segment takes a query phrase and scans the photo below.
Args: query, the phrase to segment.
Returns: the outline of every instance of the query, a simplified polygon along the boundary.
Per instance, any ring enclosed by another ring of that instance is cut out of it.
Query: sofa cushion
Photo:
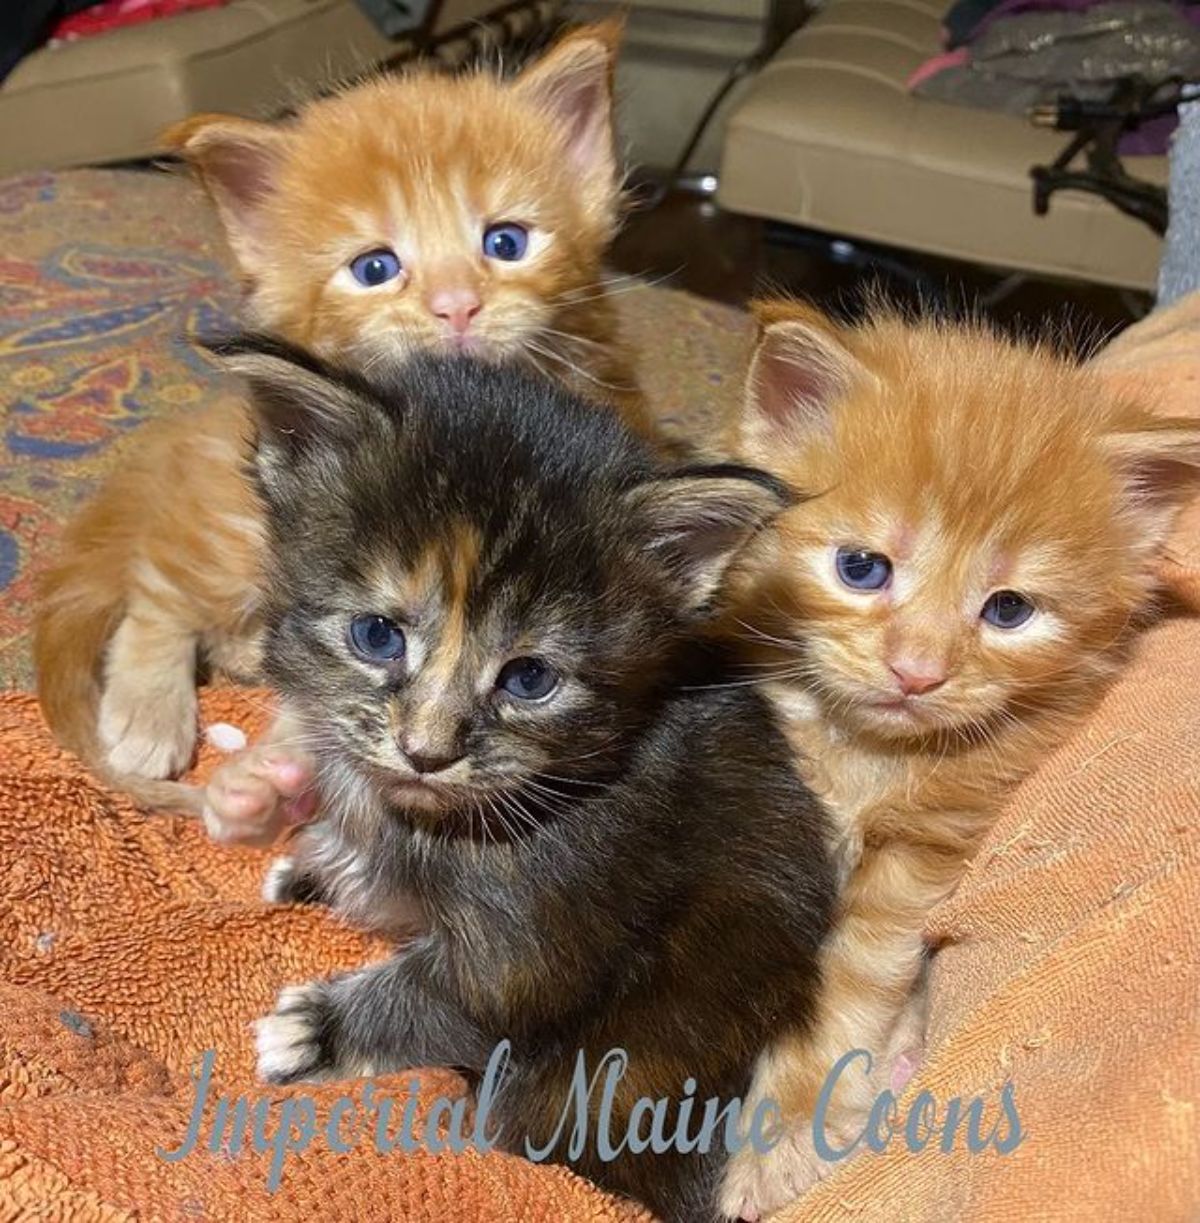
[[[1033,214],[1030,167],[1054,160],[1069,137],[1034,127],[1010,115],[948,105],[909,94],[905,83],[913,71],[940,48],[941,0],[833,0],[787,42],[753,82],[729,118],[720,177],[719,199],[726,208],[844,235],[1012,269],[1083,278],[1121,286],[1153,286],[1162,243],[1143,223],[1125,216],[1097,197],[1075,192],[1056,194],[1046,217]],[[1144,157],[1129,160],[1131,173],[1158,183],[1166,182],[1166,158]]]
[[[267,117],[327,84],[374,65],[403,47],[382,37],[353,0],[234,0],[225,7],[154,21],[86,39],[44,48],[24,60],[0,87],[0,176],[24,170],[145,158],[159,151],[158,136],[166,126],[197,111],[218,110]],[[488,12],[493,0],[446,0],[435,26],[438,33]]]

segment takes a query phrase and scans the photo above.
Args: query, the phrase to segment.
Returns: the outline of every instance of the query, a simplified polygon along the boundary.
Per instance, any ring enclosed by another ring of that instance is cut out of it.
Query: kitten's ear
[[[636,486],[627,496],[635,520],[643,525],[647,550],[666,570],[679,591],[682,609],[691,616],[703,612],[718,590],[725,573],[743,546],[762,528],[796,500],[793,493],[782,482],[756,469],[731,464],[686,470]]]
[[[591,187],[612,198],[618,178],[613,123],[613,79],[616,60],[624,23],[614,20],[583,27],[564,36],[542,57],[516,79],[512,87],[517,94],[557,121],[561,127],[572,164]]]
[[[1147,423],[1141,428],[1110,433],[1103,442],[1106,453],[1126,481],[1129,499],[1134,508],[1151,519],[1151,529],[1156,518],[1158,533],[1165,533],[1174,512],[1184,502],[1200,493],[1200,420],[1164,417]]]
[[[165,147],[181,156],[190,165],[213,200],[235,256],[243,272],[252,277],[259,271],[263,257],[263,234],[265,223],[262,206],[274,191],[288,137],[283,127],[233,116],[200,114],[172,126],[160,137]]]
[[[226,370],[248,382],[251,405],[257,428],[255,463],[267,495],[289,488],[298,479],[297,462],[315,449],[355,431],[370,411],[370,405],[355,386],[325,369],[308,354],[269,339],[251,336],[221,343],[211,348]]]
[[[839,326],[815,308],[794,302],[766,301],[752,304],[760,329],[749,372],[738,448],[753,460],[767,462],[778,457],[781,445],[798,442],[812,435],[829,432],[834,406],[856,385],[874,377],[845,344]]]

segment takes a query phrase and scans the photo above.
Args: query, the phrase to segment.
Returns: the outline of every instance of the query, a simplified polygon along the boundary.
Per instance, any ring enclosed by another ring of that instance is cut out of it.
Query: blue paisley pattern
[[[178,176],[130,171],[80,171],[61,174],[33,174],[0,183],[0,396],[4,457],[0,467],[0,683],[28,683],[26,636],[36,574],[75,506],[88,495],[113,461],[112,443],[152,416],[200,404],[217,387],[221,375],[185,337],[229,330],[236,322],[238,295],[214,218],[195,186]]]

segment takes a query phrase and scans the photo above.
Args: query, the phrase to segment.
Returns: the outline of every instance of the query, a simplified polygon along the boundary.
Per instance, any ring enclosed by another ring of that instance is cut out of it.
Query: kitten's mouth
[[[918,706],[905,698],[889,698],[872,702],[869,707],[873,714],[895,721],[901,721],[911,724],[921,724],[927,720]]]
[[[465,354],[476,357],[487,357],[493,355],[492,345],[486,340],[477,335],[469,333],[454,333],[443,335],[442,340],[445,351],[451,354]]]
[[[924,697],[888,694],[868,699],[860,708],[860,716],[864,716],[877,731],[900,736],[907,734],[926,735],[951,731],[966,726],[981,725],[989,718],[987,714],[973,714],[928,703]]]
[[[394,810],[405,813],[431,830],[436,828],[447,834],[495,844],[519,839],[534,832],[544,824],[553,821],[564,803],[569,803],[569,784],[562,793],[554,793],[542,782],[541,792],[524,788],[519,780],[510,785],[479,785],[433,781],[420,777],[397,776],[393,774],[384,782],[384,791]],[[596,784],[589,780],[581,784],[590,787]]]
[[[446,783],[427,780],[419,776],[400,776],[392,775],[387,781],[385,788],[389,798],[397,806],[430,812],[441,812],[449,809],[461,802],[463,791],[461,787]]]
[[[942,719],[937,712],[917,698],[900,694],[890,694],[869,699],[862,708],[872,720],[883,727],[898,731],[904,730],[929,731],[941,724]]]

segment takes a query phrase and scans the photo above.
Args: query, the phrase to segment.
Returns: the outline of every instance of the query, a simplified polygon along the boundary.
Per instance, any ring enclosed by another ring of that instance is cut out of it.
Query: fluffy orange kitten
[[[843,328],[805,306],[779,302],[759,307],[760,332],[736,449],[810,496],[781,517],[746,576],[738,614],[806,775],[834,816],[843,890],[839,918],[823,956],[823,996],[813,1031],[771,1049],[759,1062],[751,1096],[779,1101],[790,1135],[764,1159],[748,1148],[731,1162],[720,1199],[727,1215],[752,1217],[792,1199],[830,1169],[814,1152],[810,1125],[818,1092],[838,1057],[857,1047],[873,1051],[882,1082],[842,1074],[825,1130],[839,1149],[862,1132],[873,1096],[887,1084],[892,1059],[921,1037],[922,928],[928,911],[954,889],[1005,793],[1043,758],[1092,704],[1154,596],[1157,558],[1175,510],[1200,484],[1200,423],[1160,418],[1111,394],[1087,368],[973,328],[880,316],[858,328]]]
[[[454,77],[429,71],[378,79],[309,105],[288,123],[268,124],[227,116],[199,116],[175,128],[168,138],[195,170],[216,204],[244,281],[248,321],[329,358],[367,370],[421,349],[459,350],[496,358],[516,356],[617,407],[639,432],[651,434],[650,421],[617,345],[614,316],[602,282],[601,258],[617,226],[620,185],[613,140],[611,79],[619,28],[613,24],[577,30],[511,82],[483,73]],[[195,683],[198,665],[251,675],[257,666],[257,584],[261,528],[259,510],[241,475],[249,426],[243,403],[233,398],[139,435],[109,483],[67,532],[62,558],[46,577],[34,637],[41,703],[60,740],[107,773],[121,775],[145,802],[180,802],[180,788],[133,782],[176,775],[192,758],[196,733]]]

